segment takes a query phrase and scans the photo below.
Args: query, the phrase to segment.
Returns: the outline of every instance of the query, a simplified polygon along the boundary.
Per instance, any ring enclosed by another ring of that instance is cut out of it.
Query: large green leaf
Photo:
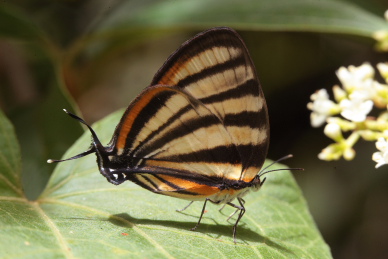
[[[6,118],[0,115],[0,166],[1,170],[0,179],[0,239],[8,242],[0,242],[0,257],[13,258],[110,258],[114,257],[175,258],[331,258],[330,252],[317,229],[310,215],[305,201],[291,174],[287,171],[274,172],[267,175],[267,180],[260,191],[248,195],[245,200],[247,211],[238,228],[237,244],[232,243],[232,223],[225,222],[228,214],[233,212],[233,208],[226,208],[221,212],[216,211],[219,207],[210,204],[199,228],[194,232],[189,230],[197,223],[202,204],[198,202],[180,214],[175,209],[184,208],[186,201],[154,194],[128,182],[118,186],[108,183],[99,173],[93,156],[58,164],[44,192],[36,201],[28,201],[23,196],[20,181],[20,155],[12,128]],[[93,125],[103,142],[107,142],[122,112],[118,112]],[[69,156],[85,150],[90,145],[90,135],[86,132],[64,156]],[[68,123],[77,123],[69,119]]]
[[[388,31],[388,23],[383,17],[383,12],[378,16],[350,2],[334,0],[317,1],[313,0],[243,0],[239,1],[229,0],[192,0],[160,1],[154,0],[144,1],[135,0],[119,2],[117,6],[103,16],[103,19],[95,23],[85,37],[79,39],[72,48],[72,53],[76,56],[82,52],[85,56],[99,58],[103,57],[107,50],[121,48],[148,41],[154,37],[168,36],[167,31],[194,29],[199,30],[216,26],[229,26],[239,30],[284,31],[317,32],[350,34],[364,37],[375,38],[376,32]]]
[[[159,38],[174,38],[176,31],[187,32],[191,30],[201,30],[216,26],[229,26],[239,31],[290,31],[328,33],[338,33],[373,38],[376,32],[388,31],[388,23],[383,17],[383,9],[380,15],[374,14],[351,2],[332,0],[319,1],[315,0],[244,0],[240,1],[230,0],[179,0],[173,1],[143,0],[134,0],[130,1],[120,1],[94,23],[90,27],[87,33],[75,41],[66,56],[65,71],[74,88],[81,92],[90,87],[101,84],[101,76],[112,70],[124,70],[112,76],[126,75],[131,72],[125,70],[126,66],[111,68],[107,66],[126,56],[135,56],[139,50],[133,48],[145,43],[149,44]],[[136,82],[141,82],[142,87],[148,84],[150,80],[144,80],[141,75]],[[259,47],[266,43],[272,43],[265,37],[260,39]],[[271,53],[271,60],[276,63],[276,55]],[[380,48],[384,47],[384,39],[380,39]],[[300,44],[301,48],[306,49],[306,45]],[[282,63],[287,62],[282,55]],[[254,38],[263,37],[262,34]],[[112,78],[108,83],[116,79]],[[133,88],[133,82],[129,82]],[[289,75],[283,77],[288,79]]]
[[[334,33],[343,33],[371,37],[375,31],[388,29],[388,24],[383,17],[384,9],[379,17],[373,14],[351,2],[332,0],[317,1],[313,0],[274,0],[270,1],[264,0],[243,0],[239,1],[227,0],[179,0],[175,1],[149,1],[145,4],[139,6],[137,1],[129,1],[123,2],[103,20],[97,28],[114,29],[118,32],[118,26],[129,28],[145,27],[159,28],[163,27],[184,28],[190,27],[197,28],[219,25],[226,25],[242,29],[264,30],[329,32]]]

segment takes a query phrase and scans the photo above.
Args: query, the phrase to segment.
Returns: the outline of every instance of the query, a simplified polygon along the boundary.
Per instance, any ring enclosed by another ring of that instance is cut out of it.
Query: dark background
[[[328,33],[272,31],[237,29],[246,43],[254,60],[268,104],[271,126],[271,143],[268,157],[274,160],[291,153],[295,157],[284,162],[291,167],[303,167],[306,171],[294,173],[308,203],[312,214],[324,238],[331,248],[334,258],[388,258],[388,166],[375,169],[375,164],[371,159],[372,153],[376,151],[374,143],[361,140],[355,146],[357,155],[353,161],[322,161],[317,158],[318,153],[332,141],[323,135],[323,128],[312,129],[309,119],[310,113],[306,107],[313,92],[324,87],[330,92],[332,86],[339,83],[334,72],[341,66],[358,65],[368,61],[374,66],[379,62],[388,62],[388,54],[374,50],[374,40],[364,37]],[[15,125],[22,148],[25,189],[31,199],[37,196],[44,187],[52,169],[43,162],[49,157],[59,158],[81,133],[82,129],[64,116],[59,109],[76,107],[89,124],[120,108],[126,107],[142,89],[148,85],[154,74],[164,61],[181,43],[200,31],[209,27],[173,30],[157,34],[146,41],[140,40],[125,47],[125,41],[94,59],[94,53],[98,52],[98,45],[79,54],[75,41],[91,29],[96,21],[105,19],[103,10],[120,7],[120,1],[24,1],[4,2],[22,14],[52,39],[44,48],[52,48],[48,54],[38,46],[18,40],[0,39],[0,106]],[[351,1],[380,17],[388,7],[388,3],[382,0],[366,1]],[[31,171],[40,171],[40,177],[35,176]],[[55,64],[50,60],[55,60],[62,65]]]

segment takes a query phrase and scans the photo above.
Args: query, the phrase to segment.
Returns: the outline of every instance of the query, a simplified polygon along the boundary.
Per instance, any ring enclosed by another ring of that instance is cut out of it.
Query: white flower
[[[343,155],[344,159],[349,160],[353,160],[355,156],[355,150],[352,148],[347,148],[346,150],[345,148]]]
[[[386,10],[384,14],[385,19],[388,21],[388,10]]]
[[[324,130],[324,134],[334,140],[337,141],[341,140],[343,138],[342,135],[341,129],[339,125],[335,123],[329,123],[325,126]]]
[[[388,82],[388,63],[378,63],[377,66],[378,69],[383,78],[387,81],[385,82]]]
[[[378,30],[376,31],[372,34],[372,36],[373,38],[378,41],[382,41],[386,40],[386,39],[388,36],[388,34],[386,30]]]
[[[320,89],[320,90],[311,95],[311,99],[313,102],[308,103],[307,108],[308,106],[308,109],[312,110],[311,117],[311,125],[314,127],[318,127],[322,125],[325,121],[328,116],[333,114],[338,110],[337,106],[333,101],[329,100],[329,96],[326,90],[324,89]]]
[[[374,99],[377,94],[377,91],[376,86],[377,82],[372,79],[366,79],[362,84],[360,83],[349,96],[350,99],[355,99],[370,100]]]
[[[342,153],[342,152],[339,147],[338,144],[331,144],[325,148],[318,154],[318,158],[322,160],[330,161],[333,160],[337,160],[341,157]]]
[[[375,96],[373,99],[374,105],[379,108],[387,108],[388,100],[388,85],[386,84],[382,84],[376,81],[374,84],[374,87],[376,91],[376,95]],[[388,73],[384,76],[387,76],[386,79],[387,83],[388,82]]]
[[[352,66],[347,67],[349,68],[341,67],[336,71],[337,77],[338,77],[345,89],[352,90],[350,89],[356,88],[366,80],[368,79],[372,79],[374,76],[374,70],[372,66],[368,63],[365,63],[358,67]]]
[[[359,97],[354,95],[352,99],[345,99],[340,102],[340,107],[342,108],[341,115],[345,118],[351,121],[356,122],[361,122],[365,120],[368,113],[372,110],[373,106],[373,101],[369,100],[365,100],[362,98],[357,98]]]
[[[325,148],[318,154],[318,157],[319,159],[329,161],[333,159],[332,156],[332,155],[335,151],[335,149],[331,146],[329,146]]]
[[[377,164],[375,167],[377,168],[383,165],[388,164],[388,143],[386,139],[381,137],[378,140],[376,143],[376,147],[379,151],[380,152],[375,152],[372,156],[372,160],[374,160]]]
[[[351,96],[354,92],[358,92],[364,100],[368,100],[373,99],[376,95],[375,82],[373,78],[375,72],[372,66],[368,63],[364,63],[364,64],[358,67],[352,66],[347,67],[349,68],[342,67],[337,70],[337,76],[341,82],[345,90],[350,94],[350,99],[354,99]]]
[[[333,88],[334,100],[335,98],[336,102],[339,102],[344,99],[347,98],[348,95],[346,91],[339,86],[337,85],[336,84]]]

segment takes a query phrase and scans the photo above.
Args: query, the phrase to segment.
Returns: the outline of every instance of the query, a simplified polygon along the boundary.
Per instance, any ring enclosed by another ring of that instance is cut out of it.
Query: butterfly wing
[[[251,181],[257,174],[261,168],[266,158],[269,142],[269,124],[267,108],[263,93],[254,66],[244,42],[236,32],[229,28],[214,28],[199,34],[182,45],[176,52],[172,54],[155,76],[151,85],[162,84],[176,86],[199,101],[221,120],[238,152],[242,162],[242,170],[239,176],[235,180]]]
[[[167,61],[155,76],[151,86],[147,88],[130,104],[117,127],[110,146],[109,172],[119,179],[113,183],[120,183],[125,180],[130,180],[152,191],[182,198],[187,195],[193,200],[193,195],[207,197],[222,190],[227,182],[241,180],[248,183],[256,176],[265,160],[269,141],[269,127],[266,103],[252,62],[244,44],[236,32],[228,28],[215,28],[200,34],[180,47]]]
[[[116,131],[112,146],[114,155],[109,162],[110,170],[115,176],[120,177],[119,181],[130,180],[152,191],[172,196],[177,195],[181,198],[186,195],[192,199],[196,195],[198,199],[208,196],[214,192],[218,191],[220,186],[225,179],[234,179],[240,176],[242,169],[241,158],[228,132],[219,118],[210,111],[200,102],[177,87],[157,85],[145,89],[134,102],[130,105],[122,118]]]
[[[142,159],[137,165],[160,167],[194,172],[204,175],[223,177],[225,170],[235,164],[240,165],[240,158],[228,133],[219,118],[210,112],[202,103],[175,87],[157,85],[147,88],[127,110],[117,129],[117,139],[114,146],[117,151],[118,157],[129,157]],[[221,168],[224,163],[226,168]]]

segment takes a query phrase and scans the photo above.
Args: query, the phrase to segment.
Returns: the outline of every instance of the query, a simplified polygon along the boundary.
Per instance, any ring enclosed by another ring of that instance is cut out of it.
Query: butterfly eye
[[[111,183],[117,185],[118,185],[122,183],[126,180],[124,176],[124,175],[125,174],[119,173],[112,171],[107,177],[106,175],[107,180]]]

